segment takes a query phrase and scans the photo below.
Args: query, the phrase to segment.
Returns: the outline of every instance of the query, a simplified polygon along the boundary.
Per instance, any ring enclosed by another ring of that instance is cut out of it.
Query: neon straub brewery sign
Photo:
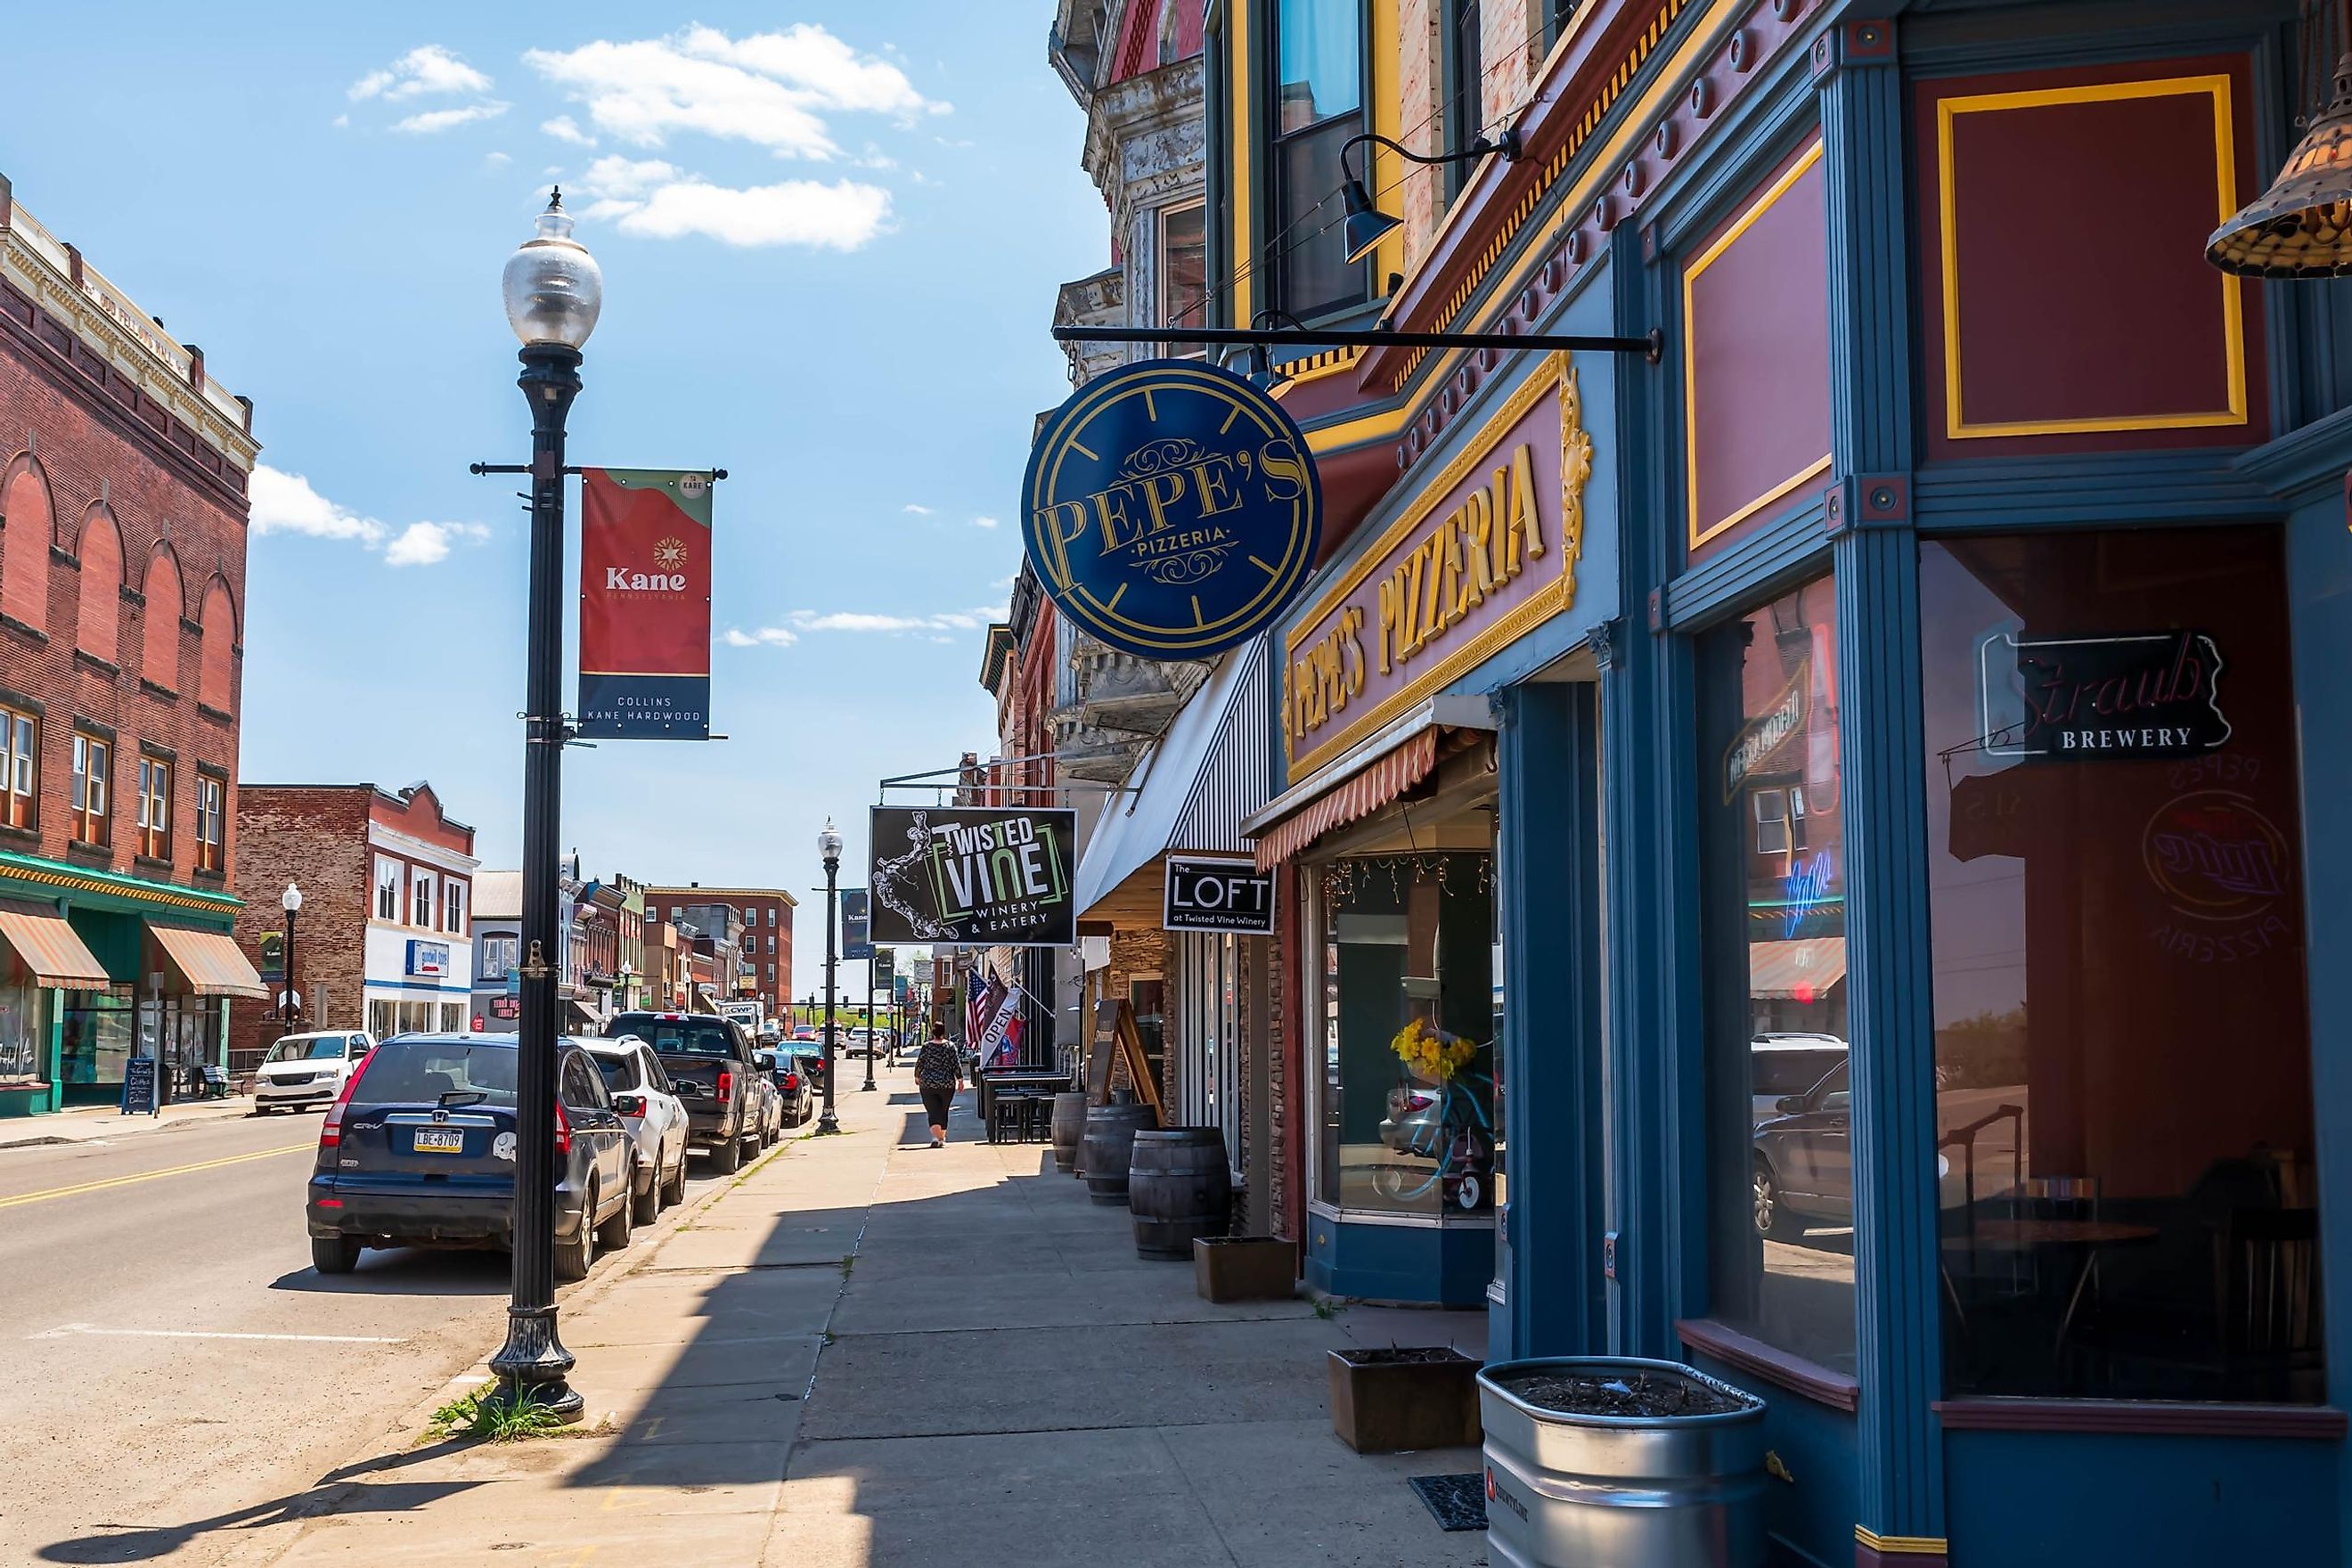
[[[1592,469],[1593,443],[1582,426],[1579,380],[1567,354],[1557,354],[1511,396],[1482,436],[1440,474],[1287,635],[1282,696],[1284,733],[1294,779],[1307,774],[1423,697],[1576,601],[1575,566],[1583,548],[1583,490]]]
[[[1319,486],[1304,439],[1283,408],[1244,379],[1204,363],[1164,359],[1137,364],[1093,381],[1050,416],[1032,451],[1024,492],[1024,543],[1040,581],[1066,615],[1104,643],[1143,658],[1205,658],[1246,641],[1273,622],[1294,597],[1314,564],[1320,519]]]

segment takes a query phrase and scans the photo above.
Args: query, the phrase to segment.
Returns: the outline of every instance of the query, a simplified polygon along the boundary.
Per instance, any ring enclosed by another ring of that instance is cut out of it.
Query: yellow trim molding
[[[2204,94],[2210,98],[2214,118],[2218,223],[2227,222],[2238,208],[2230,79],[2225,73],[1946,98],[1937,104],[1937,143],[1947,436],[1953,440],[2074,433],[2138,431],[2244,426],[2249,418],[2241,279],[2233,274],[2214,272],[2222,292],[2229,405],[2225,409],[2157,416],[2130,415],[2039,421],[1968,423],[1962,407],[1953,128],[1959,114],[1996,112],[2070,103],[2100,102]]]
[[[1729,227],[1686,267],[1682,279],[1682,304],[1687,528],[1689,547],[1694,550],[1790,494],[1805,482],[1829,471],[1833,455],[1826,454],[1780,483],[1702,529],[1700,525],[1694,292],[1695,281],[1724,254],[1823,157],[1824,143],[1817,137],[1808,151],[1736,218]]]
[[[1294,786],[1426,697],[1573,604],[1585,522],[1583,492],[1593,464],[1593,444],[1582,423],[1580,384],[1570,354],[1559,351],[1546,368],[1530,375],[1444,469],[1428,481],[1397,517],[1318,598],[1311,611],[1293,622],[1286,634],[1282,677],[1284,710],[1288,711],[1288,685],[1297,651],[1457,487],[1485,462],[1522,419],[1549,395],[1560,398],[1562,454],[1559,575],[1465,643],[1455,647],[1368,710],[1290,762],[1290,782]],[[1293,742],[1286,726],[1286,751]]]
[[[1879,1534],[1858,1523],[1854,1528],[1857,1543],[1886,1555],[1948,1555],[1948,1539]]]

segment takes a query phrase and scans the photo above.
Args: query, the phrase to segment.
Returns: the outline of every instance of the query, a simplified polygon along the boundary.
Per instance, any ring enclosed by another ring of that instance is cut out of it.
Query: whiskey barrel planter
[[[1502,1568],[1557,1568],[1597,1563],[1639,1563],[1646,1568],[1761,1568],[1769,1554],[1764,1512],[1764,1401],[1678,1363],[1625,1358],[1549,1358],[1498,1363],[1479,1373],[1491,1561]]]
[[[1090,1199],[1105,1205],[1126,1205],[1129,1200],[1129,1162],[1136,1132],[1152,1128],[1158,1119],[1150,1105],[1139,1104],[1093,1106],[1087,1110],[1079,1155],[1079,1170],[1084,1176]]]
[[[1074,1171],[1086,1120],[1086,1095],[1078,1092],[1062,1092],[1054,1096],[1051,1121],[1052,1146],[1057,1170],[1065,1174]]]
[[[1231,1177],[1221,1131],[1207,1126],[1139,1131],[1132,1141],[1129,1178],[1129,1197],[1138,1253],[1147,1258],[1190,1260],[1195,1239],[1225,1235],[1230,1226],[1232,1201]]]

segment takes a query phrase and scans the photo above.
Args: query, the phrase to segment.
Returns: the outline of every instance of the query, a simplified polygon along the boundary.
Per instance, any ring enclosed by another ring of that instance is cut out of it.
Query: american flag
[[[969,1048],[979,1049],[983,1032],[993,1016],[1003,994],[1003,983],[992,973],[988,973],[984,984],[968,985],[964,1040]]]

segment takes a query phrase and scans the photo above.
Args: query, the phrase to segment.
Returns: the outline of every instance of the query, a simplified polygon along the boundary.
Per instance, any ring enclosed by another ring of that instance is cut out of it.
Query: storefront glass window
[[[15,979],[0,984],[0,1082],[38,1082],[46,1078],[48,1038],[47,989],[32,984],[19,968]]]
[[[1318,1199],[1345,1209],[1429,1215],[1489,1213],[1493,1205],[1494,1097],[1493,857],[1484,852],[1429,852],[1343,857],[1314,868],[1322,960],[1324,1069],[1318,1088]]]
[[[2277,1401],[2321,1399],[2323,1370],[2294,689],[2279,538],[2273,530],[2124,531],[1930,542],[1921,547],[1921,607],[1946,1384],[1954,1394]]]
[[[1842,800],[1833,581],[1824,576],[1706,636],[1700,641],[1702,896],[1706,984],[1711,1316],[1781,1350],[1850,1375],[1855,1370],[1854,1270]]]
[[[70,993],[63,1027],[60,1072],[68,1084],[119,1084],[123,1079],[123,1063],[132,1052],[137,1032],[137,1015],[130,986],[124,984],[104,992]]]

